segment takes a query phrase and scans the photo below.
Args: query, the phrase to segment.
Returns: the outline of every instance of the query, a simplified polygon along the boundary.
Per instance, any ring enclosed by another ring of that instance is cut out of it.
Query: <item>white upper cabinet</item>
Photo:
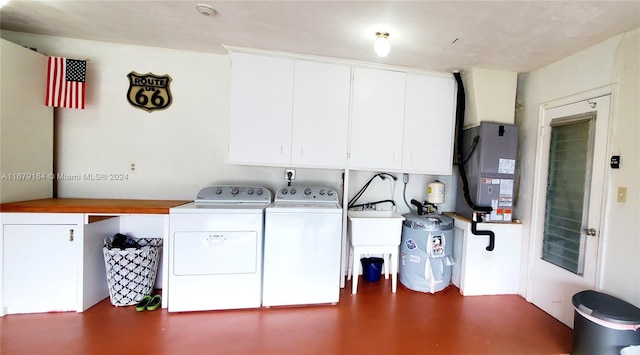
[[[344,168],[346,164],[346,157],[348,138],[350,86],[351,68],[347,66],[295,60],[293,108],[293,123],[291,157],[291,163],[295,166],[303,166],[329,168]]]
[[[228,162],[236,164],[365,170],[399,171],[422,174],[449,175],[452,170],[455,98],[455,84],[452,77],[427,75],[384,69],[357,67],[333,63],[232,52]]]
[[[453,78],[411,74],[407,74],[406,81],[406,89],[402,167],[403,172],[412,173],[419,173],[439,175],[450,175],[452,170],[453,142],[454,129],[455,89]]]
[[[375,170],[400,170],[402,161],[402,149],[405,94],[405,82],[406,74],[401,72],[366,68],[354,68],[353,95],[351,125],[350,162],[348,166],[352,169]]]
[[[288,165],[291,159],[291,136],[293,109],[294,60],[281,58],[240,53],[232,53],[230,100],[229,143],[228,162],[240,164],[275,165]]]
[[[350,78],[351,67],[345,66],[241,53],[232,53],[230,103],[230,124],[228,162],[239,164],[341,168],[345,168],[348,137]]]

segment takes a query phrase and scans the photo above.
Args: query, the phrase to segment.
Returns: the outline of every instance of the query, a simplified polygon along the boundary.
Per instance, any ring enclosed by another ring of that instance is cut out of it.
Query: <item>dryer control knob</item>
[[[335,193],[331,190],[329,190],[327,193],[328,196],[331,196]]]
[[[290,193],[292,194],[296,194],[296,192],[297,192],[295,188],[291,188]]]
[[[231,194],[233,195],[237,195],[239,192],[239,188],[237,187],[233,187],[231,190]]]
[[[324,195],[325,194],[325,190],[323,189],[322,188],[319,192],[320,195]]]
[[[305,188],[304,193],[306,195],[310,195],[311,193],[311,189],[309,188]]]
[[[248,194],[251,195],[254,193],[254,189],[253,188],[249,188],[247,191]]]
[[[263,190],[260,188],[259,187],[256,191],[257,196],[258,195],[262,195],[263,194]]]
[[[216,187],[215,193],[219,195],[220,194],[222,193],[222,189],[218,187],[217,189]]]
[[[281,190],[281,193],[282,195],[286,195],[288,191],[286,190],[288,189],[284,188]]]

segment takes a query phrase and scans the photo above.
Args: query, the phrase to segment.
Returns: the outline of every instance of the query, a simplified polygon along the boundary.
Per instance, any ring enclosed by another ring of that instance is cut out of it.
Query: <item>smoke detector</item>
[[[215,15],[216,14],[216,10],[210,6],[206,4],[199,4],[197,5],[196,6],[196,10],[202,14],[202,15],[207,16]]]

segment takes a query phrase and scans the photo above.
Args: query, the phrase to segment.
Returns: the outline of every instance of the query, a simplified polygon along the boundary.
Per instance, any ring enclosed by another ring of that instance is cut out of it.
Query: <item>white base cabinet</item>
[[[4,225],[4,232],[4,303],[6,313],[26,313],[56,311],[70,311],[77,310],[77,277],[79,260],[77,251],[81,242],[70,240],[72,234],[74,238],[82,238],[81,225],[76,224],[60,225],[47,224],[33,225]]]
[[[60,311],[83,311],[108,296],[103,257],[96,258],[99,250],[100,256],[104,237],[92,234],[89,230],[85,233],[84,214],[48,213],[3,213],[1,238],[2,252],[2,314],[29,313]],[[89,290],[86,295],[84,289]]]
[[[81,312],[110,296],[106,278],[103,248],[105,238],[120,232],[136,238],[163,238],[165,245],[168,234],[168,215],[160,214],[148,215],[92,215],[80,213],[1,213],[0,252],[2,259],[0,266],[0,316],[8,314],[72,311]],[[166,248],[163,248],[163,256],[160,260],[156,289],[166,285]],[[163,296],[163,307],[166,308],[167,300]],[[95,216],[101,217],[93,221]]]
[[[489,243],[489,236],[481,235],[474,235],[471,231],[472,222],[466,218],[453,215],[454,221],[453,251],[455,263],[452,268],[452,283],[459,288],[461,294],[465,296],[511,294],[518,294],[520,277],[520,255],[522,235],[522,224],[516,223],[477,223],[477,229],[493,231],[495,235],[495,245],[492,251],[485,250]]]

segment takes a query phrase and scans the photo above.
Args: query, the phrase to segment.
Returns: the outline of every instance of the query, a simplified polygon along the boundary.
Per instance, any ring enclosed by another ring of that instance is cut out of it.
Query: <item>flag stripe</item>
[[[47,106],[85,109],[85,89],[86,61],[71,60],[59,57],[50,57],[48,60],[46,97],[45,102]]]
[[[51,106],[51,102],[52,84],[52,59],[54,59],[50,57],[48,58],[47,71],[47,83],[46,90],[45,105],[47,106]]]
[[[56,93],[58,95],[56,99],[57,107],[65,107],[64,103],[64,99],[66,95],[66,89],[64,77],[65,77],[65,67],[62,58],[59,58],[56,60],[57,64],[57,70]]]
[[[81,107],[79,108],[84,109],[85,107],[85,100],[86,86],[84,82],[83,82],[81,86],[81,88],[78,92],[80,93],[80,99]]]

